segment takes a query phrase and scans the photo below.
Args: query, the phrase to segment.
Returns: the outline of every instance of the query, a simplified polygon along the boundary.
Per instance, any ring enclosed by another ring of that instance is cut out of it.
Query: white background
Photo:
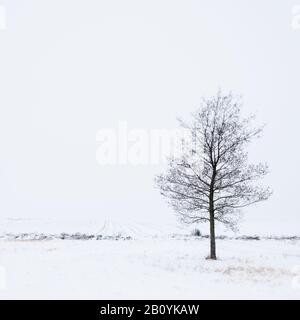
[[[215,93],[219,87],[244,95],[245,112],[257,112],[259,122],[267,123],[264,137],[251,149],[251,159],[255,161],[268,161],[272,174],[265,180],[274,190],[274,196],[267,202],[248,209],[240,230],[247,232],[284,233],[297,233],[300,221],[298,194],[300,177],[299,169],[300,63],[300,31],[292,28],[292,8],[298,1],[237,1],[115,0],[98,1],[94,0],[77,1],[73,0],[1,0],[6,9],[7,29],[0,31],[0,211],[1,217],[82,219],[99,218],[133,220],[163,226],[174,221],[174,214],[154,188],[153,179],[155,174],[161,171],[163,166],[122,166],[100,167],[96,161],[96,134],[100,128],[116,127],[119,120],[126,120],[131,128],[175,128],[177,116],[187,117],[199,104],[202,96]]]

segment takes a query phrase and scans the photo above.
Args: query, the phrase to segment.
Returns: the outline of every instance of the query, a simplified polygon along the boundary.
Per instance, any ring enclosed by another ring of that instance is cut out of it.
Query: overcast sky
[[[172,221],[173,213],[154,187],[153,176],[162,170],[163,165],[134,165],[100,166],[96,160],[97,143],[96,134],[102,128],[117,128],[119,120],[125,120],[130,128],[176,128],[176,116],[186,118],[199,104],[202,96],[212,94],[220,88],[244,95],[245,112],[256,112],[258,123],[267,123],[264,136],[251,149],[251,160],[269,162],[271,173],[266,181],[274,190],[274,195],[269,201],[247,209],[241,229],[249,231],[284,232],[299,230],[300,222],[299,182],[300,84],[300,29],[294,27],[292,10],[300,1],[278,0],[224,1],[192,0],[83,0],[0,0],[0,5],[6,10],[6,29],[0,31],[0,211],[1,217],[24,217],[82,218],[107,217],[115,220],[119,218],[162,224]]]

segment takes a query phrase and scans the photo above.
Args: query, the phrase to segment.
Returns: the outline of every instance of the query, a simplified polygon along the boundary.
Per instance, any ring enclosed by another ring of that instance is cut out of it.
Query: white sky
[[[274,195],[268,202],[247,209],[242,229],[251,232],[264,230],[268,232],[297,232],[300,225],[300,205],[298,199],[300,175],[299,129],[300,105],[300,31],[291,27],[293,5],[300,5],[300,1],[278,0],[251,1],[131,0],[42,0],[0,0],[6,11],[7,29],[0,32],[0,214],[4,217],[25,217],[84,218],[105,217],[137,220],[163,224],[173,219],[172,212],[153,185],[154,174],[161,171],[161,166],[122,166],[100,167],[96,161],[96,133],[103,127],[117,127],[118,120],[126,120],[131,128],[175,128],[177,116],[187,117],[199,104],[202,95],[215,93],[219,87],[243,94],[246,112],[257,112],[259,121],[267,123],[264,137],[251,150],[251,157],[256,161],[268,161],[272,172],[266,181],[274,190]]]

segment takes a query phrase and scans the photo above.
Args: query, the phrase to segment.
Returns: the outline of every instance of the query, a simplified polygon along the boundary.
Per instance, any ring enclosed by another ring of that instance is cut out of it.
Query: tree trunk
[[[215,219],[214,212],[215,214],[214,205],[214,187],[216,174],[216,170],[214,166],[211,182],[210,188],[209,203],[210,224],[210,259],[215,260],[217,259],[216,254],[216,250],[215,231]]]
[[[214,212],[212,208],[211,207],[210,214],[210,259],[215,260],[217,259],[216,254],[216,249],[215,232],[215,225]]]

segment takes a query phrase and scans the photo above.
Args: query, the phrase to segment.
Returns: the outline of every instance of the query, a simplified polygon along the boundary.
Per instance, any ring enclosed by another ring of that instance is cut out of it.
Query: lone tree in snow
[[[215,97],[204,99],[200,109],[193,113],[192,120],[189,124],[181,121],[181,125],[190,133],[191,139],[183,141],[183,151],[181,155],[170,159],[167,172],[158,176],[156,182],[163,196],[167,197],[171,205],[181,218],[183,222],[189,223],[210,222],[210,259],[216,259],[215,226],[216,221],[232,228],[236,227],[240,209],[249,205],[262,201],[267,200],[271,193],[270,189],[258,185],[257,181],[267,174],[267,164],[248,164],[246,146],[262,132],[262,128],[255,128],[251,126],[253,117],[241,118],[241,104],[239,100],[230,94],[224,96],[220,91]]]

